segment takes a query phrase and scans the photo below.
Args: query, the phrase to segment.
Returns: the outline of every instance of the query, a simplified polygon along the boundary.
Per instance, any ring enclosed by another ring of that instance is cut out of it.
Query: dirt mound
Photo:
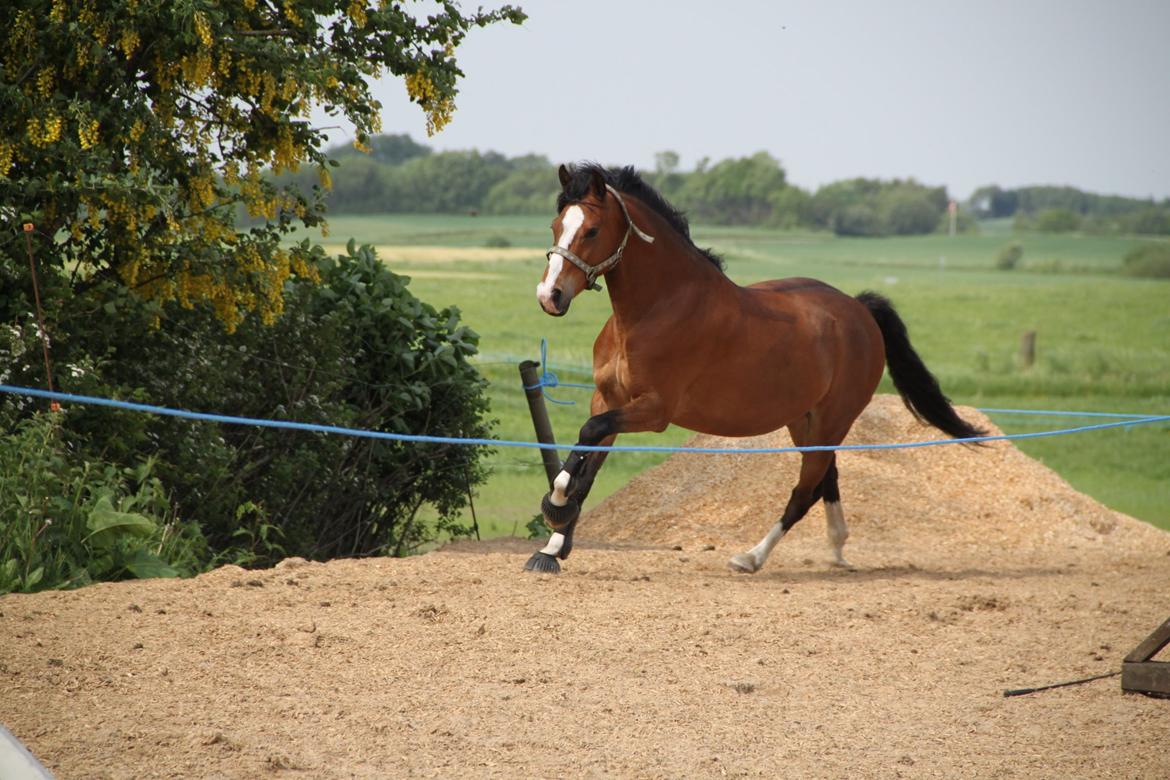
[[[912,563],[908,554],[926,551],[933,562],[957,563],[974,555],[1012,558],[1098,547],[1117,553],[1137,550],[1166,536],[1148,525],[1115,512],[1079,492],[1047,467],[1023,454],[1009,442],[995,442],[979,447],[952,445],[890,450],[843,451],[838,456],[842,501],[852,534],[846,555],[873,566]],[[756,544],[778,518],[796,480],[801,456],[794,453],[770,455],[747,454],[727,455],[678,454],[642,474],[583,516],[579,532],[585,540],[740,549]],[[895,395],[878,395],[855,424],[845,444],[878,444],[937,440],[946,436],[916,421]],[[818,503],[776,550],[782,560],[785,549],[796,548],[798,555],[824,554],[824,506]],[[687,444],[694,447],[776,448],[793,446],[786,430],[742,440],[696,435]],[[995,434],[1002,433],[988,418],[972,408],[959,407],[960,415]]]

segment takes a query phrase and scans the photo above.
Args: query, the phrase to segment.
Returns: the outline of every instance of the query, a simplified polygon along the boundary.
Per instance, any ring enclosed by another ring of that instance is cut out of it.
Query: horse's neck
[[[693,316],[696,312],[687,309],[687,304],[701,298],[732,290],[735,286],[720,271],[660,216],[638,203],[637,213],[633,215],[635,222],[656,239],[651,245],[632,235],[621,261],[605,276],[615,316],[623,326],[629,327],[663,303],[679,305],[679,318]]]

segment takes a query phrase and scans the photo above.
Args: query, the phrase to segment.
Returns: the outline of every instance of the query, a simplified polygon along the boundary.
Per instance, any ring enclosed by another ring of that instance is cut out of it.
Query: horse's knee
[[[579,431],[579,443],[587,445],[593,445],[605,438],[617,432],[621,412],[617,410],[610,410],[589,418]]]

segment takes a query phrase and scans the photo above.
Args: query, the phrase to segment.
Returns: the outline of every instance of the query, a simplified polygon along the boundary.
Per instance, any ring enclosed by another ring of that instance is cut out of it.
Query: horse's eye
[[[599,227],[592,227],[585,232],[585,238],[589,239],[593,239],[598,235],[599,231]]]

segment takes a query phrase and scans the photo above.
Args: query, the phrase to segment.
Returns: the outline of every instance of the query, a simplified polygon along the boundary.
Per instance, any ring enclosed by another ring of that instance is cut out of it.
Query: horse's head
[[[577,180],[563,164],[558,171],[563,190],[557,202],[561,209],[552,224],[554,243],[547,253],[548,264],[536,291],[538,302],[545,312],[554,316],[564,316],[577,293],[587,289],[600,289],[595,280],[619,262],[632,231],[647,243],[654,240],[634,225],[620,193],[607,183],[599,170],[591,168],[587,184]]]

